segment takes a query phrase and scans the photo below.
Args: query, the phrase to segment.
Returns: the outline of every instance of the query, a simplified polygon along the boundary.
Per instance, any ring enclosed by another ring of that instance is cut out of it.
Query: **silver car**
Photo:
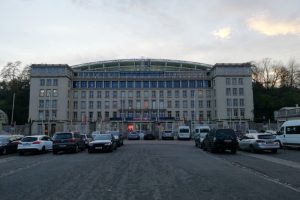
[[[280,147],[279,143],[276,141],[276,137],[275,136],[271,134],[259,133],[250,133],[252,134],[247,134],[242,137],[239,141],[239,148],[242,150],[248,150],[252,152],[262,151],[266,150],[270,150],[273,153],[277,153],[277,151]]]

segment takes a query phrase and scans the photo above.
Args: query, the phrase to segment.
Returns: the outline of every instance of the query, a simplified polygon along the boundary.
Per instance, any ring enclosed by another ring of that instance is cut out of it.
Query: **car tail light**
[[[38,141],[35,141],[31,144],[40,144],[42,142]]]
[[[265,141],[261,140],[256,140],[257,143],[265,143]]]

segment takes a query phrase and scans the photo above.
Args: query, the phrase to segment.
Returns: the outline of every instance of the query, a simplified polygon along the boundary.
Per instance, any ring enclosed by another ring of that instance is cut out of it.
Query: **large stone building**
[[[32,133],[53,133],[57,131],[77,130],[87,132],[91,130],[104,130],[111,129],[124,131],[129,130],[157,131],[165,129],[176,129],[178,125],[186,124],[191,126],[202,123],[211,124],[220,127],[231,127],[235,129],[246,129],[249,121],[253,121],[253,98],[251,72],[251,65],[247,63],[218,64],[212,65],[184,61],[160,59],[125,59],[94,62],[72,66],[64,65],[32,64],[31,69],[30,110],[29,116],[32,121]]]

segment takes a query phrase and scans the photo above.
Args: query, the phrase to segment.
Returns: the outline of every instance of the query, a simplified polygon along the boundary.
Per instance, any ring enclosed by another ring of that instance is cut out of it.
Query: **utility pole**
[[[14,115],[14,111],[15,97],[15,91],[13,94],[13,101],[12,108],[11,121],[11,127],[14,123],[13,119]]]

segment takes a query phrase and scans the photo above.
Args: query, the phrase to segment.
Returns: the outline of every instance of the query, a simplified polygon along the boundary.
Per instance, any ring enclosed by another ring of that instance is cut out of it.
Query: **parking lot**
[[[237,154],[223,153],[212,154],[195,147],[193,141],[157,141],[124,141],[125,145],[110,153],[100,153],[88,154],[87,151],[74,154],[66,154],[52,155],[52,153],[20,156],[15,154],[0,156],[0,189],[1,199],[122,199],[256,199],[298,199],[300,195],[300,150],[280,149],[277,154],[265,153],[253,153],[237,151]]]

